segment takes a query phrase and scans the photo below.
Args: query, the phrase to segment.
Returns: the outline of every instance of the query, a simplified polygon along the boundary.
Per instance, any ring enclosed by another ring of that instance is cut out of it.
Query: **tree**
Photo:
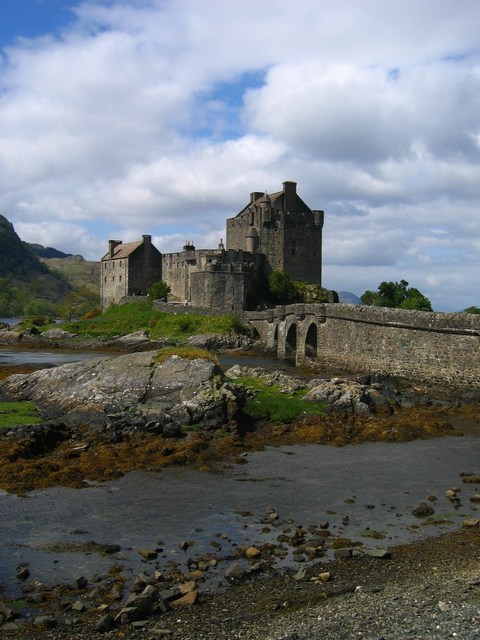
[[[472,306],[467,308],[464,310],[466,313],[476,314],[480,314],[480,307],[476,306]]]
[[[428,311],[432,311],[431,302],[417,289],[413,287],[409,288],[407,281],[402,279],[400,282],[382,282],[378,287],[376,293],[368,290],[361,296],[361,302],[366,305],[410,309]]]
[[[171,290],[169,285],[163,281],[158,281],[150,286],[148,290],[148,296],[154,300],[162,299],[167,297]]]
[[[273,303],[278,304],[289,304],[297,301],[297,292],[293,282],[291,281],[290,277],[287,273],[280,271],[273,271],[268,278],[269,293]]]

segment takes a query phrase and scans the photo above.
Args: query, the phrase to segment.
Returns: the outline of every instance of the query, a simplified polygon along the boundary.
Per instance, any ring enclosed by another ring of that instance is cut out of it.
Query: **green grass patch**
[[[24,401],[20,402],[0,402],[0,429],[7,429],[16,426],[29,425],[41,423],[42,419],[38,414],[37,409],[34,403],[29,401]]]
[[[234,382],[254,392],[253,397],[248,397],[243,411],[252,418],[257,419],[268,419],[274,422],[281,422],[291,420],[301,415],[325,415],[325,410],[323,405],[304,400],[304,396],[308,390],[300,390],[292,394],[288,394],[281,391],[279,387],[275,385],[268,385],[260,379],[254,377],[246,376],[244,377],[236,378]]]
[[[240,319],[234,315],[205,316],[200,314],[169,313],[154,310],[150,301],[143,301],[110,307],[105,313],[88,319],[63,324],[62,328],[83,337],[92,337],[111,338],[141,330],[148,331],[152,339],[166,338],[177,341],[181,341],[192,335],[207,333],[226,334],[243,332],[247,329]]]

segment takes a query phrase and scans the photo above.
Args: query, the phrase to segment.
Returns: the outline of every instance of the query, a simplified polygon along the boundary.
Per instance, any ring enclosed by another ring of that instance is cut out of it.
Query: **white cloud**
[[[163,251],[179,249],[187,238],[201,246],[216,245],[223,232],[225,220],[243,208],[253,190],[277,191],[285,179],[297,180],[300,195],[313,208],[325,208],[325,285],[358,293],[375,288],[381,281],[407,279],[430,297],[437,308],[460,308],[480,302],[477,266],[480,231],[480,57],[477,49],[480,6],[476,0],[465,0],[460,11],[455,0],[360,0],[299,0],[293,5],[285,0],[233,0],[221,4],[207,0],[93,0],[77,4],[77,20],[59,36],[19,41],[0,56],[0,210],[15,226],[21,237],[93,259],[101,257],[110,236],[129,241],[149,232]]]

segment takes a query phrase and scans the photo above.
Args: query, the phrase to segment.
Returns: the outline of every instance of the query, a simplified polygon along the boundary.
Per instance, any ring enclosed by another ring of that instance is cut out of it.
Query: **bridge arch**
[[[291,323],[286,333],[285,338],[285,357],[288,359],[296,359],[297,351],[297,327],[296,323]]]
[[[311,322],[307,330],[305,338],[305,343],[304,354],[306,358],[313,359],[317,357],[318,343],[318,330],[316,322]]]

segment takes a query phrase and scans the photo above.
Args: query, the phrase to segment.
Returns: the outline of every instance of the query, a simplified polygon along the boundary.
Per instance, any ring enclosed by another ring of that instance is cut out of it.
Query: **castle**
[[[197,249],[188,241],[181,251],[162,255],[151,242],[151,236],[144,235],[141,241],[124,244],[120,241],[110,240],[108,252],[101,260],[101,301],[104,310],[113,303],[124,302],[129,296],[144,295],[153,283],[163,279],[171,288],[170,301],[203,308],[238,311],[255,306],[257,292],[263,289],[271,271],[284,271],[294,280],[321,285],[322,277],[322,235],[324,212],[320,210],[311,210],[297,194],[295,182],[285,181],[281,191],[271,194],[260,192],[251,192],[249,203],[234,217],[226,220],[226,248],[221,240],[216,249]]]

